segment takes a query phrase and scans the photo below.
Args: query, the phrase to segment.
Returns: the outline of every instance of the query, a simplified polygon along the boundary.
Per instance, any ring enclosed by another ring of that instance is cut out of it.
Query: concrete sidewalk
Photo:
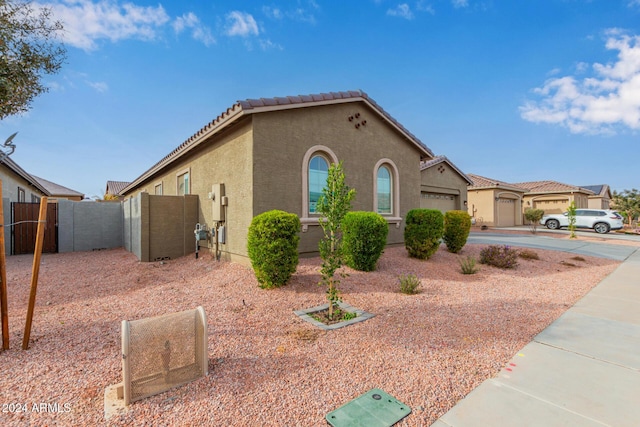
[[[569,241],[550,238],[550,243],[537,236],[503,236],[499,242],[492,236],[470,236],[469,243],[488,243],[521,245],[593,255],[625,260],[619,267],[513,357],[496,377],[484,382],[432,425],[433,427],[528,426],[598,426],[635,427],[640,425],[640,250],[636,247],[622,246],[626,252],[606,244]]]

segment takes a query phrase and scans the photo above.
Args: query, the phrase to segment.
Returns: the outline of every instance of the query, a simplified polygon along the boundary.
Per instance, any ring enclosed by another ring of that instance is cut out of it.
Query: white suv
[[[601,234],[608,233],[610,230],[623,229],[623,217],[613,210],[591,209],[576,209],[576,220],[575,224],[576,228],[589,228]],[[569,224],[568,213],[566,212],[562,214],[554,214],[544,215],[540,221],[540,223],[550,229],[554,230],[563,227],[568,227]]]

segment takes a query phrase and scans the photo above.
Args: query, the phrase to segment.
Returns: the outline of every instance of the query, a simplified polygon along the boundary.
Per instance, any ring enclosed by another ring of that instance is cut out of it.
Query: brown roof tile
[[[542,193],[557,192],[582,192],[588,194],[593,194],[593,191],[576,186],[571,185],[549,180],[543,181],[524,182],[512,184],[514,185],[525,188],[531,192],[535,193],[544,192]]]
[[[124,191],[137,185],[153,175],[156,171],[170,163],[176,158],[187,152],[202,141],[202,135],[217,131],[241,116],[264,111],[275,110],[279,108],[296,108],[303,107],[307,104],[330,103],[334,101],[347,100],[344,102],[355,101],[363,101],[367,103],[404,135],[428,157],[435,157],[432,151],[420,140],[403,126],[364,92],[360,91],[347,91],[343,92],[332,92],[319,94],[303,95],[274,98],[249,99],[242,101],[238,101],[193,135],[155,164],[129,185],[122,190]]]

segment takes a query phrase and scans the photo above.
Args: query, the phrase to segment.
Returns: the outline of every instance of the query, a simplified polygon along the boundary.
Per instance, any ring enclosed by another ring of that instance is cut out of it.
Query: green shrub
[[[460,252],[465,245],[471,228],[471,217],[466,211],[458,210],[452,210],[444,213],[444,229],[443,240],[446,245],[449,252],[456,253]]]
[[[477,262],[475,258],[471,256],[459,260],[460,267],[463,274],[475,274],[478,270],[476,263]]]
[[[530,230],[534,235],[537,231],[537,227],[540,221],[544,215],[544,210],[540,209],[527,208],[524,213],[524,217],[529,223]]]
[[[506,269],[515,268],[518,264],[518,251],[506,245],[491,245],[482,249],[480,253],[480,263],[494,266],[499,268]]]
[[[417,276],[413,274],[409,274],[407,275],[402,275],[399,277],[400,287],[400,291],[405,294],[409,294],[410,295],[419,293],[419,288],[421,283]]]
[[[342,247],[344,256],[345,264],[352,268],[362,271],[371,271],[375,270],[376,264],[383,251],[386,244],[388,232],[388,225],[385,219],[379,214],[374,212],[354,211],[346,214],[342,222],[342,230],[343,234]]]
[[[286,284],[295,271],[298,264],[298,251],[299,233],[301,226],[299,218],[294,214],[278,210],[272,210],[253,217],[248,233],[248,254],[254,271],[261,288],[275,288]]]
[[[422,259],[427,259],[433,255],[439,248],[443,236],[444,222],[442,211],[431,209],[412,209],[407,214],[404,235],[405,246],[410,257]]]

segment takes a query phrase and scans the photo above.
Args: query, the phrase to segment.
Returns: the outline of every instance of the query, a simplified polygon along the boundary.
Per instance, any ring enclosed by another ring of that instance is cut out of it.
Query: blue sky
[[[445,155],[463,171],[509,182],[552,180],[574,185],[608,184],[615,190],[639,188],[640,126],[640,0],[362,0],[358,1],[276,0],[234,2],[78,0],[41,1],[64,23],[68,58],[60,73],[45,79],[51,91],[38,97],[27,115],[10,117],[0,122],[0,140],[19,130],[13,159],[31,173],[92,196],[103,195],[107,180],[131,181],[238,100],[361,89],[425,143],[434,153]]]

